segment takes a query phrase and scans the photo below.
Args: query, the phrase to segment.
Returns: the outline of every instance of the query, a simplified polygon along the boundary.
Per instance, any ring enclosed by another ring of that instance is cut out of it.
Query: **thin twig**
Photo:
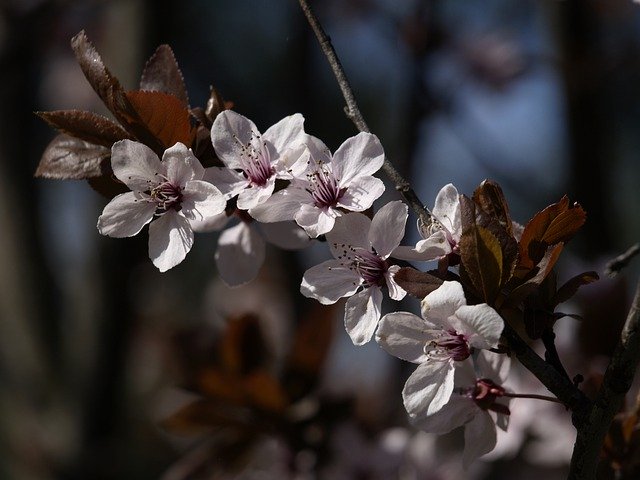
[[[504,397],[513,398],[525,398],[541,400],[557,403],[563,404],[563,402],[557,398],[544,395],[534,394],[525,394],[509,393],[507,392],[503,394]]]
[[[632,246],[626,251],[620,255],[616,257],[607,263],[605,267],[605,274],[610,277],[615,277],[630,261],[633,257],[640,253],[640,243],[636,243],[636,244]]]
[[[361,132],[371,132],[359,109],[352,90],[341,63],[329,38],[306,0],[299,0],[300,5],[319,42],[320,46],[328,61],[341,90],[346,103],[345,114]],[[432,218],[430,212],[420,200],[408,181],[398,172],[390,161],[386,157],[382,169],[408,204],[412,208],[424,225],[432,224]]]
[[[637,366],[640,361],[640,283],[639,281],[629,313],[618,344],[604,376],[601,387],[589,413],[583,424],[579,425],[568,479],[573,480],[593,479],[604,439],[614,417],[618,412],[632,383]]]

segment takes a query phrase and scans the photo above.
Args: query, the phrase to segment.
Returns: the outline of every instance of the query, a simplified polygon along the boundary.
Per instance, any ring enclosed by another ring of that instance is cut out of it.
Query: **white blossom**
[[[343,210],[361,212],[371,207],[374,201],[384,193],[384,183],[372,175],[380,169],[384,161],[384,152],[381,144],[375,135],[362,132],[346,140],[332,156],[326,146],[317,138],[309,136],[306,142],[306,149],[292,166],[293,179],[288,187],[275,193],[265,202],[249,211],[252,216],[262,222],[272,222],[294,220],[313,238],[331,231],[337,217],[343,215]]]
[[[123,139],[112,146],[111,162],[114,175],[132,190],[118,195],[107,204],[98,220],[97,228],[101,234],[118,238],[136,236],[149,221],[149,255],[154,265],[163,273],[183,261],[193,244],[193,231],[188,220],[201,220],[220,214],[225,208],[226,200],[220,191],[211,184],[202,180],[204,171],[199,161],[185,145],[178,143],[164,152],[162,162],[151,149],[144,144]]]
[[[407,293],[393,280],[393,276],[400,268],[396,265],[391,265],[387,259],[392,251],[402,239],[407,218],[407,207],[399,200],[384,205],[375,215],[372,220],[360,213],[350,213],[336,219],[335,227],[327,235],[327,241],[334,259],[326,261],[306,271],[301,284],[301,291],[305,296],[317,299],[321,304],[332,304],[344,297],[350,297],[345,306],[345,326],[354,344],[359,345],[366,343],[371,339],[381,315],[382,287],[387,286],[391,299],[401,300]]]
[[[219,188],[228,199],[237,195],[237,205],[239,209],[248,210],[266,201],[273,194],[276,178],[290,179],[292,175],[290,164],[300,156],[300,151],[295,151],[307,137],[303,129],[304,117],[299,113],[287,117],[272,126],[262,135],[252,121],[233,111],[227,110],[220,113],[213,122],[211,136],[214,150],[226,167],[211,167],[207,169],[207,179]]]
[[[407,312],[395,312],[384,316],[376,333],[376,341],[389,353],[399,358],[419,365],[406,382],[403,391],[404,406],[411,415],[436,413],[450,399],[454,386],[455,369],[467,364],[474,349],[488,349],[496,347],[504,327],[504,322],[494,309],[486,304],[468,306],[460,283],[447,281],[424,298],[422,302],[422,318]]]

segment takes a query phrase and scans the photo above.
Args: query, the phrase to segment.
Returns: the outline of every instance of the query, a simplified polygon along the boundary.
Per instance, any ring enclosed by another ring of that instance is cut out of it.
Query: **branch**
[[[610,277],[615,277],[630,261],[633,257],[640,253],[640,243],[636,243],[636,244],[632,246],[626,251],[620,255],[616,257],[607,263],[605,269],[605,274]]]
[[[316,16],[312,11],[307,0],[299,0],[300,5],[307,19],[317,38],[321,48],[329,63],[346,102],[345,112],[347,116],[361,132],[370,132],[369,128],[362,116],[343,68],[332,44]],[[419,199],[407,180],[398,172],[390,161],[385,157],[382,169],[408,204],[418,216],[423,225],[430,225],[432,221],[431,213]]]
[[[637,366],[640,361],[640,281],[636,291],[621,337],[606,371],[596,399],[590,411],[583,424],[579,425],[568,478],[572,480],[595,478],[595,473],[601,448],[607,432],[614,417],[619,411],[625,396],[631,386]]]

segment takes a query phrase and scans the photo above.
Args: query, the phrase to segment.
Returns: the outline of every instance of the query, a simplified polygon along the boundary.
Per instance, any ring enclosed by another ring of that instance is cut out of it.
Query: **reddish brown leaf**
[[[570,207],[568,197],[564,196],[560,201],[547,207],[532,218],[525,227],[520,243],[520,264],[526,268],[531,268],[541,260],[549,246],[570,240],[577,231],[584,223],[586,219],[586,213],[577,203]]]
[[[473,195],[473,199],[483,212],[489,216],[496,219],[510,237],[513,237],[512,223],[507,202],[502,190],[500,186],[495,182],[491,180],[484,180],[481,184],[475,191]]]
[[[553,300],[553,304],[557,305],[566,301],[573,297],[580,287],[597,281],[599,277],[597,273],[593,271],[588,271],[575,276],[566,282],[557,291]]]
[[[112,75],[103,62],[101,57],[95,48],[89,40],[83,30],[73,37],[71,41],[71,45],[77,60],[85,76],[93,88],[111,112],[118,118],[116,102],[123,94],[123,90],[117,78]]]
[[[57,135],[49,144],[43,154],[35,175],[37,177],[60,179],[83,179],[102,176],[107,168],[111,152],[108,148],[65,135]]]
[[[127,130],[135,135],[141,142],[146,144],[160,155],[168,148],[179,142],[191,147],[196,130],[192,127],[188,109],[175,97],[164,92],[130,91],[126,93],[125,101],[119,104],[119,111]]]
[[[222,367],[226,372],[233,373],[240,375],[245,375],[266,364],[267,351],[261,327],[257,316],[251,314],[247,314],[240,317],[231,319],[228,324],[220,343],[219,351]]]
[[[110,120],[100,115],[90,112],[75,110],[66,110],[62,111],[36,112],[36,114],[46,121],[50,125],[58,130],[62,133],[72,136],[96,145],[102,145],[110,149],[115,142],[125,139],[131,139],[127,132],[118,125]]]
[[[161,422],[162,427],[176,434],[186,435],[190,435],[209,432],[213,429],[232,426],[243,428],[246,424],[247,420],[240,410],[230,408],[225,404],[214,400],[206,399],[202,399],[190,403],[183,407]]]
[[[413,296],[422,299],[442,285],[443,281],[439,278],[426,272],[422,272],[410,267],[402,267],[394,276],[395,282],[408,293]]]
[[[128,187],[123,183],[116,179],[114,175],[112,174],[110,166],[108,168],[109,172],[101,176],[97,177],[88,178],[87,181],[91,188],[106,198],[110,199],[122,193],[129,191]]]
[[[538,265],[529,270],[523,268],[519,271],[516,271],[516,275],[520,278],[520,284],[513,288],[508,297],[509,302],[514,306],[523,300],[532,293],[536,291],[538,287],[547,277],[552,271],[565,245],[561,243],[549,248]]]
[[[174,96],[182,103],[184,107],[188,107],[189,102],[183,76],[172,50],[168,45],[164,44],[159,46],[147,62],[143,71],[140,82],[140,89],[143,90],[163,92]]]
[[[288,404],[286,395],[277,380],[267,372],[261,371],[252,374],[244,380],[244,390],[251,405],[261,409],[273,412],[279,412],[285,409]]]
[[[232,108],[232,103],[226,102],[223,99],[220,93],[216,89],[212,87],[210,94],[205,110],[205,115],[212,124],[218,114],[227,109]]]

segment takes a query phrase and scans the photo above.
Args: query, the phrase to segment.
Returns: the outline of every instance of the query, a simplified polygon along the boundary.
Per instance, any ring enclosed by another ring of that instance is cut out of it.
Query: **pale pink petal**
[[[226,167],[210,167],[205,170],[203,179],[211,183],[219,189],[225,196],[228,200],[233,197],[249,186],[250,182],[243,174]]]
[[[456,233],[459,235],[461,228],[460,206],[459,195],[456,187],[452,184],[448,184],[442,188],[437,195],[432,213],[443,225],[448,230],[452,233]]]
[[[356,178],[367,175],[371,175],[380,169],[384,161],[384,151],[380,142],[376,136],[372,134],[364,132],[360,132],[359,134],[346,140],[338,149],[334,154],[332,162],[334,175],[339,181],[339,185],[343,187],[347,186]]]
[[[380,287],[371,287],[365,289],[347,300],[345,307],[345,315],[344,319],[346,331],[355,345],[362,345],[368,342],[372,337],[376,329],[381,313],[382,293]]]
[[[204,169],[198,160],[188,148],[183,144],[178,142],[164,152],[162,161],[165,165],[167,178],[172,184],[184,186],[189,180],[201,180],[204,174]]]
[[[156,206],[155,202],[148,202],[146,195],[135,192],[127,192],[114,197],[105,207],[102,213],[98,219],[97,227],[100,234],[118,238],[129,237],[136,235],[153,217],[156,210]]]
[[[190,219],[190,224],[194,232],[204,233],[205,232],[219,231],[226,225],[230,217],[224,211],[222,213],[205,218],[201,220]]]
[[[215,261],[221,278],[228,286],[235,287],[251,281],[256,277],[264,261],[265,255],[265,242],[261,235],[251,226],[241,221],[239,224],[222,232],[218,240],[218,247],[215,254]]]
[[[294,188],[288,188],[276,192],[272,195],[263,203],[251,209],[249,213],[252,217],[261,222],[268,223],[287,221],[292,221],[303,203],[311,200],[310,195],[306,192],[302,190]]]
[[[305,175],[308,169],[310,162],[311,154],[306,144],[302,143],[294,147],[289,148],[280,154],[280,159],[276,166],[276,174],[277,178],[292,180],[302,180],[306,181]]]
[[[406,296],[407,292],[394,281],[394,276],[401,268],[397,265],[391,265],[388,269],[384,276],[389,293],[390,298],[397,301],[402,300]]]
[[[310,155],[310,166],[312,167],[318,163],[328,164],[331,160],[331,154],[329,150],[323,142],[319,139],[311,135],[306,135],[305,139],[305,143],[309,151]]]
[[[144,192],[150,189],[150,185],[154,186],[163,181],[159,176],[165,174],[164,168],[156,154],[148,147],[141,143],[129,140],[122,140],[112,144],[111,163],[114,174],[117,178],[126,184],[131,190]]]
[[[270,142],[273,146],[278,154],[282,154],[287,149],[295,145],[304,139],[304,131],[303,126],[304,122],[304,118],[301,114],[296,113],[281,120],[267,129],[263,135],[263,140]]]
[[[380,322],[379,327],[376,333],[376,342],[386,351],[392,355],[404,360],[415,363],[421,363],[427,361],[427,356],[425,352],[425,345],[431,340],[431,336],[424,331],[434,326],[426,324],[425,320],[413,314],[406,312],[394,312],[384,316]]]
[[[237,207],[242,210],[249,210],[266,201],[273,193],[275,185],[275,177],[272,175],[264,186],[254,186],[245,189],[240,192],[237,199]]]
[[[330,209],[321,209],[309,204],[302,204],[299,211],[295,214],[295,220],[306,232],[310,237],[315,238],[332,230],[334,226],[335,220],[340,214],[337,210]]]
[[[371,223],[370,219],[364,215],[359,213],[350,213],[336,219],[334,227],[327,235],[327,242],[334,257],[343,256],[348,252],[349,246],[362,247],[369,250],[368,234]]]
[[[448,403],[443,406],[440,410],[428,416],[424,415],[418,416],[411,418],[411,422],[418,428],[427,432],[440,435],[448,433],[454,429],[459,427],[472,420],[480,411],[473,401],[465,397],[453,393]]]
[[[183,192],[182,208],[181,213],[189,219],[200,220],[205,220],[223,213],[226,206],[226,202],[225,198],[219,190],[209,182],[198,180],[192,180],[187,183]]]
[[[505,354],[500,354],[488,351],[489,350],[481,350],[475,358],[474,361],[478,372],[478,376],[482,378],[488,378],[501,385],[506,381],[510,370],[511,362],[510,358]]]
[[[504,328],[504,321],[494,309],[486,304],[469,306],[463,305],[456,311],[455,315],[451,320],[451,324],[457,332],[463,333],[471,346],[481,349],[487,349],[496,347]]]
[[[260,227],[267,241],[272,244],[280,248],[288,250],[296,250],[304,248],[311,244],[311,240],[304,230],[291,220],[290,222],[263,223]]]
[[[371,207],[376,199],[378,199],[385,191],[384,183],[378,178],[371,176],[363,176],[365,177],[356,178],[352,183],[348,185],[347,189],[336,205],[346,209],[357,212],[363,211]]]
[[[214,149],[217,155],[228,168],[242,168],[240,160],[244,146],[254,143],[259,132],[253,122],[247,118],[231,110],[226,110],[217,115],[214,121],[211,130],[211,137]]]
[[[472,420],[466,423],[464,435],[465,439],[465,443],[463,455],[463,467],[466,469],[477,458],[493,450],[496,444],[497,437],[495,425],[490,415],[484,411],[478,410],[478,414],[474,416]]]
[[[402,201],[394,201],[386,204],[376,212],[372,221],[368,236],[369,243],[374,247],[378,255],[383,259],[388,257],[391,253],[400,243],[404,235],[406,222],[408,215],[408,208]]]
[[[399,246],[392,252],[391,257],[409,261],[428,261],[437,259],[452,252],[451,247],[443,231],[439,231],[425,239],[418,241],[415,247]]]
[[[423,317],[438,325],[445,327],[450,326],[448,318],[453,315],[461,306],[466,305],[466,301],[462,287],[460,283],[453,281],[445,281],[440,287],[427,295],[423,300],[421,304]]]
[[[161,272],[165,272],[182,262],[192,247],[193,243],[193,232],[188,221],[184,216],[171,209],[149,225],[149,256],[153,263]]]
[[[335,303],[340,298],[353,295],[357,290],[361,284],[362,280],[358,274],[346,267],[342,266],[340,262],[336,260],[328,260],[307,270],[304,274],[301,284],[300,290],[303,295],[310,298],[314,298],[321,303],[326,305]]]
[[[441,409],[449,400],[453,391],[455,368],[452,361],[440,361],[430,360],[424,363],[421,363],[411,375],[405,384],[402,394],[405,408],[410,415],[415,416],[420,416],[431,415]]]

